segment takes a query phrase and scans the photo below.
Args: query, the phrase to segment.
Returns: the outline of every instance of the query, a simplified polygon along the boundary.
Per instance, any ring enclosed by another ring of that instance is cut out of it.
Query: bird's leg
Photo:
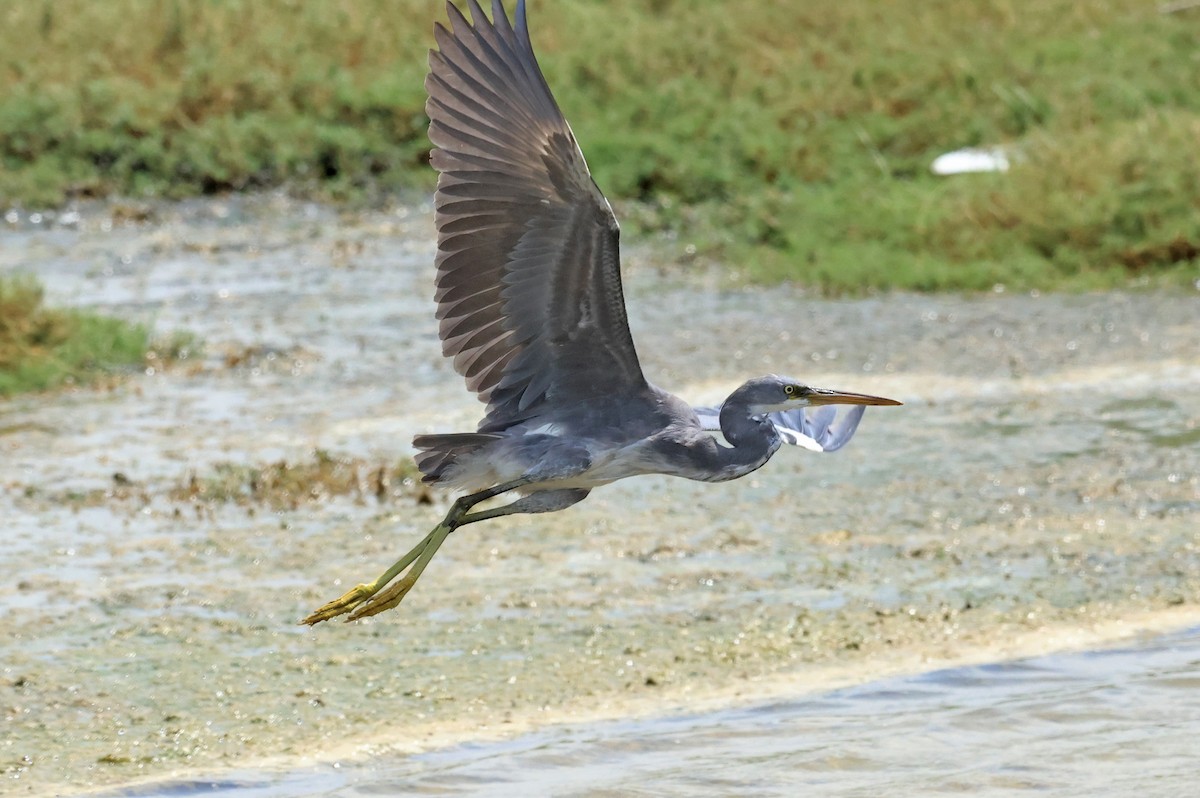
[[[348,621],[370,616],[397,606],[414,585],[447,536],[461,525],[482,519],[467,520],[469,510],[479,503],[500,494],[528,484],[529,479],[521,479],[495,486],[457,499],[441,523],[420,542],[376,579],[369,583],[357,585],[342,596],[326,604],[302,620],[301,624],[312,625],[350,612]],[[411,565],[411,569],[403,578],[380,593],[394,579]]]
[[[370,595],[360,602],[356,601],[346,620],[351,621],[374,615],[397,606],[413,587],[446,538],[458,525],[453,526],[443,521],[423,541],[376,581]],[[380,587],[387,584],[394,575],[403,569],[402,563],[406,560],[411,562],[414,555],[418,555],[411,569],[398,581],[376,594]]]
[[[581,501],[589,495],[589,489],[575,488],[562,488],[550,490],[539,491],[509,504],[480,511],[468,513],[461,518],[459,526],[517,513],[530,514],[560,511]]]
[[[444,521],[426,536],[423,540],[372,582],[356,586],[339,598],[329,602],[303,619],[301,623],[311,626],[349,612],[374,595],[417,559],[427,548],[436,533],[446,527]]]
[[[476,512],[466,512],[467,506],[460,512],[454,511],[416,547],[370,585],[360,585],[334,604],[338,604],[352,593],[355,600],[347,620],[351,621],[377,614],[397,606],[412,588],[431,559],[450,532],[464,525],[516,513],[537,513],[557,511],[577,503],[587,496],[589,491],[584,489],[561,489],[538,493],[503,506]],[[377,595],[373,595],[414,560],[417,561],[405,577]]]

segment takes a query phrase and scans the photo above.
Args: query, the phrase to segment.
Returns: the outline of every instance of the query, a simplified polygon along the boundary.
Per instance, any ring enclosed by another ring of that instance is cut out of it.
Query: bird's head
[[[808,386],[789,378],[770,375],[748,381],[738,392],[740,400],[745,403],[752,415],[757,415],[812,406],[829,405],[855,405],[888,406],[902,405],[899,401],[876,396]]]

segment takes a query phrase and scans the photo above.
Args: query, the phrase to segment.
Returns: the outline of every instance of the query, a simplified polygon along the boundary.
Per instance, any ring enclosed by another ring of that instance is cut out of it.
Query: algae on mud
[[[479,411],[440,354],[430,303],[433,236],[428,206],[357,215],[271,197],[155,206],[154,221],[112,223],[109,208],[95,207],[74,225],[11,231],[0,254],[0,272],[37,259],[51,301],[193,331],[209,344],[197,365],[138,377],[109,391],[9,399],[0,411],[0,514],[6,519],[4,562],[16,576],[0,586],[0,767],[16,791],[59,794],[197,769],[361,755],[365,751],[500,734],[544,722],[735,702],[962,658],[1042,651],[1195,619],[1200,592],[1200,451],[1188,441],[1200,424],[1200,337],[1194,296],[1150,293],[1070,296],[892,297],[818,302],[795,288],[732,290],[720,275],[655,269],[635,248],[627,270],[631,326],[649,377],[699,402],[719,398],[742,373],[784,372],[831,384],[853,382],[906,401],[904,414],[869,414],[851,447],[832,456],[783,455],[747,480],[718,487],[648,477],[610,486],[566,513],[498,522],[456,532],[402,612],[375,622],[303,630],[294,623],[343,581],[369,573],[438,521],[442,506],[324,494],[292,507],[193,501],[172,491],[227,464],[308,463],[315,448],[361,463],[393,463],[408,455],[412,433],[463,428]],[[116,472],[137,490],[128,500],[112,489]],[[128,264],[110,273],[81,266],[98,261]],[[96,501],[62,502],[69,491]]]

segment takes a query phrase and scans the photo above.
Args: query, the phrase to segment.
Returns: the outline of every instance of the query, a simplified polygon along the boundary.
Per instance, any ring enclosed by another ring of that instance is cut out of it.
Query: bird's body
[[[740,477],[764,464],[783,442],[771,426],[762,427],[761,445],[755,449],[723,447],[704,429],[694,409],[680,398],[650,385],[633,395],[600,394],[591,400],[557,403],[535,417],[494,433],[416,437],[417,447],[429,447],[416,456],[428,482],[470,492],[540,474],[553,475],[522,487],[521,493],[531,494],[541,490],[568,487],[588,490],[633,475],[664,474],[706,481],[720,481]],[[464,438],[477,443],[450,458],[439,457],[444,450],[436,448],[444,441],[451,450]]]
[[[472,24],[449,2],[450,29],[437,25],[427,82],[432,164],[440,173],[435,203],[438,245],[435,299],[443,352],[488,409],[476,432],[418,435],[416,461],[425,482],[466,491],[439,526],[375,582],[359,586],[304,619],[311,624],[349,612],[351,619],[374,614],[399,604],[447,535],[460,526],[504,515],[557,511],[583,500],[592,489],[631,475],[664,474],[711,482],[734,479],[760,468],[785,442],[820,451],[839,449],[854,433],[865,405],[900,404],[879,397],[813,388],[776,375],[752,379],[733,392],[720,408],[696,408],[645,380],[626,318],[619,262],[619,229],[610,205],[592,179],[581,152],[537,65],[525,21],[524,0],[519,0],[513,27],[499,0],[493,0],[491,20],[470,0]],[[522,497],[497,508],[472,511],[478,503],[513,491]],[[841,420],[829,405],[858,405]],[[379,592],[410,565],[404,579]],[[720,430],[727,446],[709,433]]]

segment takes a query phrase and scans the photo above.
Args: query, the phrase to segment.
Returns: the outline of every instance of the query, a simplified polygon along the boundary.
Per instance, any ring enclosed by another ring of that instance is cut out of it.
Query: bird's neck
[[[719,480],[734,479],[752,472],[763,466],[779,448],[782,441],[774,426],[765,420],[753,418],[747,404],[739,399],[737,390],[723,404],[720,416],[720,428],[730,447],[719,447],[720,474]]]

